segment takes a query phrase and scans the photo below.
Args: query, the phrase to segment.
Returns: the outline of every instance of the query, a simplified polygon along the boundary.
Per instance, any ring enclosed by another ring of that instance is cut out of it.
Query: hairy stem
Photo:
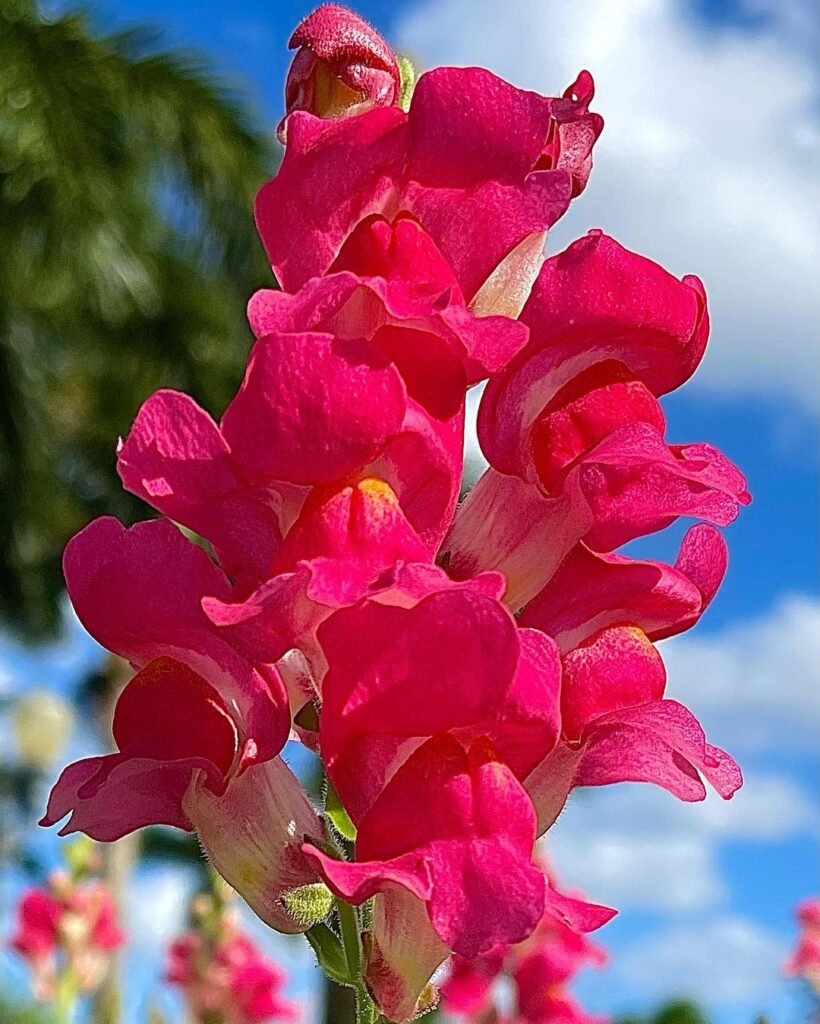
[[[348,977],[356,992],[356,1024],[375,1024],[378,1014],[364,984],[362,977],[362,948],[359,917],[355,908],[340,899],[337,899],[337,911],[342,942],[347,962]]]

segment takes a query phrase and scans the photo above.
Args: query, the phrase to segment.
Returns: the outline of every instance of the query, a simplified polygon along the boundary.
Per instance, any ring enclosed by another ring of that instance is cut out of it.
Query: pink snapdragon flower
[[[467,575],[488,568],[504,571],[509,583],[506,601],[518,610],[543,587],[576,543],[583,540],[593,551],[608,552],[637,537],[663,529],[683,515],[727,526],[750,499],[742,475],[718,450],[707,444],[670,445],[664,440],[665,421],[658,397],[682,385],[697,368],[706,347],[709,323],[703,287],[695,277],[678,280],[654,263],[625,249],[599,231],[591,233],[545,263],[521,317],[531,330],[529,342],[507,369],[493,377],[482,398],[478,419],[479,442],[491,465],[460,510],[445,546],[455,573]],[[520,511],[515,518],[503,514],[512,502]]]
[[[206,595],[230,596],[229,581],[202,550],[166,521],[145,522],[127,530],[114,518],[95,519],[66,548],[64,564],[68,590],[78,616],[91,635],[138,670],[118,699],[112,724],[117,753],[87,758],[66,767],[52,791],[42,824],[51,825],[70,815],[60,833],[82,832],[100,841],[111,841],[145,825],[162,824],[196,830],[223,875],[239,890],[264,920],[283,931],[303,930],[279,902],[283,892],[315,880],[315,874],[299,852],[297,835],[324,836],[323,826],[295,777],[278,756],[289,734],[290,714],[284,684],[273,666],[255,666],[236,652],[203,612],[200,604]],[[230,845],[221,841],[230,832]]]
[[[382,221],[368,224],[366,244],[351,250],[340,272],[312,280],[294,295],[268,290],[259,291],[249,302],[249,321],[257,338],[242,385],[218,425],[186,395],[160,390],[145,402],[118,454],[118,469],[126,488],[211,541],[227,573],[249,588],[275,575],[277,548],[303,507],[310,490],[373,477],[385,480],[395,492],[405,515],[433,557],[450,523],[461,483],[465,389],[502,369],[528,340],[525,326],[500,315],[480,317],[469,312],[451,270],[415,222],[403,218],[391,226]]]
[[[784,965],[784,971],[788,976],[803,978],[820,997],[820,898],[816,897],[804,901],[798,906],[796,915],[800,930],[797,946]]]
[[[287,149],[278,176],[261,190],[256,205],[257,224],[277,278],[285,291],[294,291],[313,277],[326,273],[349,245],[360,246],[360,236],[374,217],[391,222],[397,213],[414,218],[449,264],[467,301],[482,311],[518,313],[540,265],[546,231],[565,211],[573,195],[579,193],[589,173],[592,147],[603,126],[602,118],[587,111],[593,94],[592,78],[585,72],[560,100],[519,90],[481,68],[438,68],[419,77],[408,114],[395,107],[367,111],[357,116],[329,122],[298,110],[287,119]]]
[[[323,118],[337,118],[349,116],[374,107],[398,105],[401,88],[401,76],[396,56],[383,38],[365,21],[347,8],[337,4],[328,3],[321,6],[304,18],[296,28],[289,42],[289,48],[297,50],[288,73],[285,88],[286,113],[301,109]],[[279,128],[280,137],[284,142],[287,132],[287,114]]]
[[[63,873],[56,873],[50,880],[48,889],[29,889],[18,904],[16,929],[10,941],[11,947],[28,962],[32,972],[34,993],[38,1000],[48,1002],[53,998],[60,973],[68,969],[78,990],[87,994],[96,990],[103,978],[114,952],[123,944],[125,937],[118,925],[115,905],[105,886],[99,882],[73,883]]]
[[[251,939],[232,927],[225,927],[223,935],[213,944],[201,931],[191,930],[174,941],[169,949],[166,966],[166,980],[182,991],[189,1015],[196,1024],[264,1024],[275,1021],[299,1021],[299,1007],[282,996],[281,990],[286,980],[285,972],[257,948]]]

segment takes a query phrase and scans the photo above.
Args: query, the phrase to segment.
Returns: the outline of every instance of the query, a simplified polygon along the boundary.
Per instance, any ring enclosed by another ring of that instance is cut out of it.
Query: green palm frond
[[[114,469],[115,438],[126,431],[140,402],[159,385],[190,389],[204,405],[217,412],[237,385],[249,339],[243,311],[250,291],[272,280],[251,220],[252,197],[274,167],[273,145],[237,94],[217,79],[201,57],[162,49],[158,33],[140,28],[108,35],[98,32],[82,10],[46,20],[32,0],[0,0],[0,489],[0,621],[34,638],[56,628],[62,587],[58,561],[66,539],[93,515],[109,510],[131,519],[147,511],[121,492]]]

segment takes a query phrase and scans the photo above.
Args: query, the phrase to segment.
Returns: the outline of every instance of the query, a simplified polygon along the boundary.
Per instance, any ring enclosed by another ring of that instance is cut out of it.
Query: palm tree
[[[94,515],[109,511],[131,519],[147,511],[121,491],[114,469],[113,439],[126,431],[140,401],[159,385],[188,389],[207,407],[219,411],[237,384],[248,345],[243,306],[254,287],[270,283],[270,273],[255,234],[251,213],[253,194],[273,169],[273,147],[238,99],[216,81],[204,63],[193,55],[160,49],[157,33],[141,28],[107,35],[96,31],[86,13],[45,16],[34,0],[0,0],[0,509],[0,622],[36,639],[56,629],[62,588],[59,560],[66,539]]]

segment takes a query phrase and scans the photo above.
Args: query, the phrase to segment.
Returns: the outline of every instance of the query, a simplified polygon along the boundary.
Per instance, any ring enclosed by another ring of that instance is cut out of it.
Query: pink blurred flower
[[[32,973],[35,996],[43,1002],[53,998],[58,978],[62,970],[69,970],[80,992],[92,992],[98,987],[108,967],[112,955],[126,939],[118,925],[115,905],[105,886],[101,882],[74,883],[60,873],[52,878],[48,889],[29,889],[18,904],[16,929],[10,941],[11,947],[28,962]]]
[[[798,907],[796,915],[800,930],[797,946],[784,965],[784,971],[788,976],[803,978],[820,997],[820,896],[803,901]]]
[[[173,942],[167,954],[166,980],[182,991],[188,1011],[196,1023],[207,1024],[217,1020],[221,1024],[264,1024],[271,1021],[296,1021],[300,1019],[298,1007],[283,996],[281,991],[286,980],[284,971],[261,952],[249,938],[232,928],[223,929],[227,933],[212,943],[201,931],[191,930]]]

